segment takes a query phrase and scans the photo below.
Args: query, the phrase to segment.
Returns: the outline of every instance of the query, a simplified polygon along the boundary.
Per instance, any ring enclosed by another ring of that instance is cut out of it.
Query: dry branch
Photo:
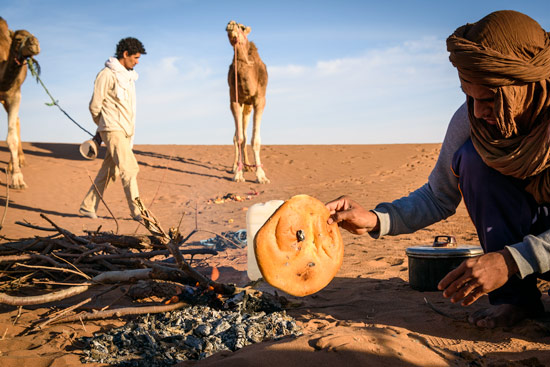
[[[9,189],[10,183],[8,170],[9,169],[5,168],[4,169],[6,176],[6,190],[5,207],[0,224],[0,231],[3,227],[4,223],[6,217],[9,204]]]
[[[103,295],[117,288],[117,286],[114,286],[92,297],[90,297],[76,304],[59,311],[51,315],[46,319],[42,319],[37,321],[36,323],[42,322],[37,326],[32,330],[42,329],[47,325],[63,317],[68,313],[88,303],[102,295]]]
[[[73,234],[69,231],[60,227],[51,220],[45,214],[41,213],[40,216],[46,220],[53,226],[54,226],[56,230],[72,243],[76,245],[78,241],[79,242],[83,244],[87,244],[90,242],[80,237]]]
[[[61,239],[51,239],[49,240],[45,240],[43,241],[49,243],[53,243],[53,244],[67,249],[70,250],[81,252],[83,252],[87,250],[87,248],[81,245],[76,245],[72,243],[65,241]]]
[[[93,261],[101,259],[104,260],[129,259],[136,258],[148,258],[165,255],[170,255],[170,252],[167,250],[159,250],[155,251],[152,251],[136,253],[123,253],[119,254],[99,255],[89,257],[86,261]],[[219,253],[215,250],[211,249],[187,249],[185,250],[180,250],[181,253],[185,255],[189,255],[193,256],[198,255],[216,255]],[[1,263],[1,257],[0,260]]]
[[[167,272],[174,271],[174,269],[160,267],[157,269],[138,269],[123,271],[104,272],[92,278],[90,282],[77,286],[72,287],[59,291],[38,296],[29,296],[25,297],[11,296],[4,293],[0,293],[0,303],[17,306],[34,305],[47,303],[55,301],[59,301],[84,292],[94,285],[105,283],[117,283],[133,281],[144,279],[150,279],[154,277],[165,278],[173,278],[173,276],[168,275]]]
[[[16,221],[15,224],[16,224],[30,228],[39,230],[44,231],[56,231],[56,229],[54,228],[48,228],[35,225],[32,224],[27,222]]]
[[[58,280],[64,281],[65,289],[33,296],[15,296],[5,293],[0,293],[0,303],[16,306],[36,305],[60,301],[87,291],[98,286],[110,283],[115,285],[134,283],[141,280],[159,280],[199,286],[202,290],[201,294],[211,294],[216,297],[235,294],[235,286],[216,282],[201,274],[190,265],[195,255],[216,255],[218,251],[211,249],[183,249],[179,247],[200,230],[195,217],[195,228],[184,239],[179,232],[179,228],[165,231],[151,212],[146,209],[138,198],[137,203],[142,214],[143,224],[152,235],[126,236],[109,233],[87,232],[85,236],[76,235],[58,225],[44,214],[40,214],[53,228],[38,227],[27,223],[17,223],[31,228],[56,232],[53,236],[28,239],[17,242],[0,244],[0,264],[7,264],[6,268],[0,273],[0,277],[10,280],[2,288],[11,292],[19,287],[27,286],[32,283],[36,285],[59,286]],[[94,295],[40,321],[39,329],[53,323],[78,320],[84,320],[169,311],[187,305],[183,302],[160,306],[123,308],[73,316],[66,315],[91,301]],[[152,261],[153,257],[171,255],[175,260],[175,264]],[[86,281],[81,284],[74,280],[72,285],[67,282],[76,275],[87,277]],[[232,240],[216,233],[205,230],[229,241]],[[69,272],[73,275],[58,276]],[[186,260],[184,256],[190,256],[191,260]],[[156,251],[155,247],[165,247]],[[211,293],[213,289],[218,295]]]
[[[78,286],[73,287],[59,291],[47,294],[36,296],[18,297],[20,296],[11,296],[4,293],[0,293],[0,303],[15,306],[22,306],[42,304],[62,300],[82,293],[89,289],[92,283],[85,283],[85,284]]]
[[[111,215],[115,222],[116,228],[116,233],[118,233],[119,228],[119,224],[117,219],[114,215],[105,201],[100,191],[96,185],[94,180],[91,177],[88,171],[86,170],[88,176],[96,192],[100,199],[107,209]],[[106,176],[109,177],[110,173],[109,169]]]
[[[127,236],[125,235],[118,235],[107,233],[90,233],[84,238],[94,243],[109,243],[116,247],[129,248],[133,248],[140,249],[154,247],[164,247],[154,236],[144,235]]]
[[[8,251],[15,252],[19,253],[25,251],[41,251],[47,246],[45,243],[41,243],[41,239],[26,239],[26,240],[15,242],[9,242],[0,244],[0,251],[4,252]]]
[[[52,324],[83,320],[104,319],[114,317],[121,317],[131,315],[136,315],[167,312],[172,311],[187,306],[188,303],[182,302],[172,304],[155,306],[130,307],[114,309],[102,311],[98,311],[70,316],[52,322]]]
[[[236,291],[234,286],[216,282],[199,273],[188,264],[183,257],[177,242],[181,241],[181,235],[176,231],[171,237],[163,230],[155,216],[148,210],[144,206],[140,199],[136,198],[135,202],[140,210],[144,222],[144,226],[166,246],[176,261],[181,270],[190,277],[198,282],[202,288],[207,289],[211,287],[216,293],[223,294],[232,294]],[[187,240],[192,234],[198,230],[196,227],[183,241]]]
[[[23,255],[1,256],[0,259],[0,263],[7,262],[21,261],[30,260],[42,260],[47,262],[54,266],[63,268],[67,266],[60,264],[50,257],[48,256],[36,254],[25,254]]]

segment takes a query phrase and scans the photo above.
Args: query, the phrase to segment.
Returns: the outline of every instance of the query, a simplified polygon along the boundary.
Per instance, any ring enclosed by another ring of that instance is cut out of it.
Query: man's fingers
[[[462,306],[467,306],[472,304],[485,294],[483,287],[479,284],[475,282],[472,278],[467,278],[463,276],[450,284],[445,290],[443,294],[446,298],[450,297],[451,302],[456,303],[461,302]]]
[[[331,214],[344,210],[347,210],[351,208],[351,204],[349,198],[346,196],[342,196],[338,198],[337,199],[327,203],[325,205]]]
[[[361,235],[375,227],[378,219],[375,214],[367,211],[358,204],[346,196],[343,196],[333,201],[325,204],[330,213],[330,216],[326,223],[331,224],[335,222],[341,227],[352,233]]]
[[[336,212],[331,216],[335,222],[339,223],[346,220],[350,219],[350,212],[349,210],[346,210],[342,211],[338,211]]]
[[[464,306],[468,306],[472,304],[478,300],[479,298],[485,294],[481,287],[475,287],[470,293],[467,297],[466,296],[462,302],[463,307]]]
[[[341,227],[352,233],[360,235],[366,233],[366,229],[359,226],[355,222],[355,215],[352,210],[345,210],[343,211],[339,211],[333,214],[328,220],[328,224],[335,222]]]
[[[478,287],[464,278],[458,280],[447,289],[446,292],[452,293],[451,302],[455,303],[465,299]],[[456,286],[456,290],[452,290],[455,288]]]
[[[448,287],[459,278],[463,275],[462,264],[459,267],[453,270],[446,275],[438,284],[438,289],[441,290],[447,290]],[[464,283],[460,283],[461,286]],[[453,292],[451,294],[455,292],[453,290]],[[445,296],[445,291],[444,294]]]

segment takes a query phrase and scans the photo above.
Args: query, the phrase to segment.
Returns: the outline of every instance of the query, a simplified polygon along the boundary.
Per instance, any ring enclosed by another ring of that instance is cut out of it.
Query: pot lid
[[[483,251],[480,246],[466,245],[457,245],[456,240],[453,236],[443,235],[435,236],[433,245],[417,246],[406,248],[406,254],[416,257],[472,257],[482,255]]]
[[[417,257],[430,257],[428,258],[437,257],[443,258],[448,257],[473,257],[478,256],[483,254],[483,250],[480,246],[468,245],[461,245],[454,247],[434,247],[431,245],[424,246],[418,246],[410,247],[406,249],[406,254],[410,256]]]

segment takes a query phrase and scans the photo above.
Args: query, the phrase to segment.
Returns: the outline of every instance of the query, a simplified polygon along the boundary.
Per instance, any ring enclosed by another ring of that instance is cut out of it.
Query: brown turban
[[[521,13],[513,11],[498,11],[488,15],[476,23],[459,27],[447,40],[447,47],[450,54],[450,60],[458,70],[461,80],[487,87],[495,91],[494,111],[497,124],[493,126],[474,116],[473,98],[467,97],[472,142],[486,164],[504,174],[529,181],[526,189],[540,203],[550,203],[550,130],[550,35],[533,19]]]

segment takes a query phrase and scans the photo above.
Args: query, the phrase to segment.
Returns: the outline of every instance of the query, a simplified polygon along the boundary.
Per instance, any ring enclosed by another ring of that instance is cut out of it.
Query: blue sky
[[[37,58],[42,68],[42,80],[62,107],[87,130],[96,132],[88,108],[95,77],[122,37],[133,36],[144,42],[147,52],[135,70],[141,75],[137,83],[138,110],[135,143],[140,144],[231,144],[234,131],[233,119],[229,109],[227,73],[233,54],[224,27],[231,19],[252,27],[249,39],[255,42],[268,69],[269,81],[261,134],[263,144],[376,144],[441,142],[450,116],[464,100],[455,71],[448,59],[444,40],[458,27],[468,22],[474,22],[494,10],[511,9],[527,13],[550,31],[550,1],[448,1],[444,0],[360,1],[287,0],[265,1],[153,0],[118,1],[3,0],[0,4],[0,14],[13,30],[26,29],[38,37],[43,51]],[[29,76],[22,89],[23,99],[20,113],[23,141],[81,143],[89,136],[73,124],[55,107],[47,107],[48,98],[43,89]],[[0,139],[7,134],[7,117],[0,112]]]

